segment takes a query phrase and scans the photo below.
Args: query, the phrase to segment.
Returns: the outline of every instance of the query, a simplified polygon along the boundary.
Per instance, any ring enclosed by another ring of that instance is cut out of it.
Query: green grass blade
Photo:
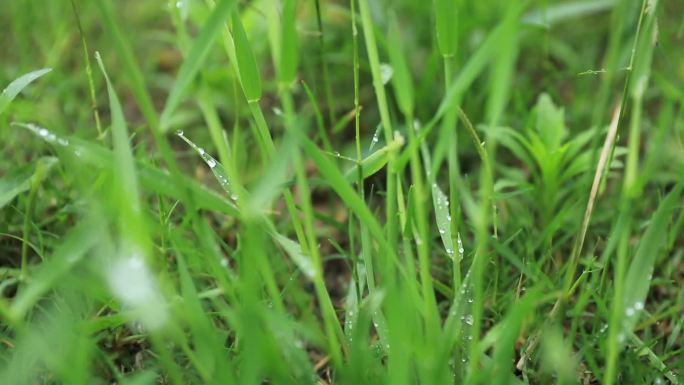
[[[0,116],[4,112],[9,105],[24,88],[37,79],[52,71],[52,68],[44,68],[44,69],[33,71],[22,76],[11,82],[0,94]]]
[[[413,83],[409,69],[404,54],[404,50],[401,43],[402,38],[398,21],[394,13],[390,13],[389,20],[389,27],[387,43],[390,61],[394,71],[394,75],[391,79],[399,107],[402,112],[405,116],[412,116],[414,108],[414,96]]]
[[[644,305],[652,280],[652,276],[659,251],[666,244],[667,227],[677,206],[681,203],[680,198],[684,183],[679,183],[665,198],[661,203],[651,219],[650,224],[640,241],[626,275],[623,302],[625,314],[623,321],[624,332],[630,332],[638,320]]]
[[[106,0],[96,0],[95,4],[98,8],[105,28],[114,41],[115,48],[124,68],[129,84],[136,99],[140,105],[141,111],[154,133],[158,128],[158,118],[151,95],[147,87],[142,70],[136,60],[131,47],[124,36],[119,26],[119,22],[115,19],[112,11]]]
[[[238,69],[242,87],[248,102],[258,102],[261,98],[261,80],[258,68],[254,54],[243,25],[240,16],[236,10],[232,14],[233,35]]]
[[[111,124],[112,137],[116,167],[117,180],[124,199],[134,212],[140,212],[141,208],[138,185],[137,184],[134,160],[129,139],[127,126],[120,101],[106,71],[99,52],[95,52],[95,56],[106,81],[110,104]]]
[[[436,31],[437,42],[440,54],[445,57],[455,56],[458,31],[458,3],[454,0],[434,0]]]
[[[216,39],[221,33],[226,20],[227,20],[235,4],[235,0],[221,0],[212,10],[211,14],[199,33],[198,37],[194,40],[185,60],[179,70],[177,77],[167,99],[160,117],[160,125],[163,132],[169,131],[172,116],[184,97],[187,90],[209,53]]]

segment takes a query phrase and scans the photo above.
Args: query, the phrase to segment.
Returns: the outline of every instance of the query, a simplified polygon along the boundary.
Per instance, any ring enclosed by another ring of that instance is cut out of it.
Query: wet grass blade
[[[665,244],[667,239],[667,228],[672,218],[672,214],[681,202],[680,197],[684,184],[680,182],[665,198],[660,204],[653,216],[648,227],[639,244],[626,274],[623,301],[625,312],[623,320],[624,331],[628,333],[632,330],[645,306],[645,302],[651,283],[657,257]]]
[[[52,71],[52,68],[44,68],[44,69],[33,71],[22,76],[11,82],[0,94],[0,116],[6,110],[9,105],[24,88],[37,79]]]

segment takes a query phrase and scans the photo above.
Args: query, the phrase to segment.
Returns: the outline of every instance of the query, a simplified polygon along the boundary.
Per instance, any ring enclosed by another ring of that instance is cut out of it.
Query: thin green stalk
[[[95,94],[95,89],[89,52],[87,42],[83,30],[79,14],[76,7],[74,0],[71,0],[72,9],[75,17],[78,30],[81,37],[85,66],[86,74],[88,81],[90,102],[98,134],[98,138],[103,138],[103,131],[101,125],[99,113],[97,106],[97,102]]]
[[[449,187],[449,195],[451,204],[449,208],[451,217],[455,219],[451,223],[452,244],[458,244],[459,225],[461,222],[460,200],[457,187],[460,179],[460,173],[458,161],[458,146],[456,126],[456,111],[451,109],[445,114],[442,125],[442,130],[448,132],[448,148],[447,159]],[[461,286],[461,261],[454,258],[452,260],[452,280],[454,292]],[[444,55],[443,62],[445,89],[445,94],[451,85],[452,73],[452,58],[448,56]],[[437,178],[436,173],[432,176],[433,180]]]
[[[219,118],[218,113],[211,96],[212,96],[207,87],[204,88],[197,97],[197,102],[199,106],[210,133],[211,138],[218,152],[219,158],[222,164],[229,168],[234,169],[234,165],[230,155],[230,147],[226,137],[224,135],[224,129]],[[233,177],[237,176],[233,171]]]
[[[613,299],[610,311],[608,342],[608,352],[606,362],[606,367],[602,383],[606,385],[614,384],[617,370],[617,357],[626,337],[621,322],[624,317],[624,305],[623,301],[625,285],[625,275],[627,268],[627,262],[629,251],[630,231],[631,215],[626,215],[627,224],[621,227],[623,231],[619,236],[619,242],[617,250],[617,258],[614,273],[614,286]],[[631,213],[630,205],[626,205],[621,209]]]
[[[21,250],[21,273],[20,278],[24,281],[28,276],[27,270],[28,266],[28,261],[29,237],[31,226],[31,222],[36,198],[43,172],[42,167],[38,166],[36,173],[31,180],[31,189],[28,197],[26,203],[23,226],[22,235],[23,240]]]
[[[428,215],[426,207],[428,198],[422,175],[422,167],[418,151],[418,147],[412,147],[410,165],[414,197],[414,218],[418,232],[417,247],[423,299],[425,304],[425,314],[428,332],[435,331],[437,319],[437,307],[432,279],[431,270]],[[406,116],[408,136],[411,142],[416,140],[415,130],[413,126],[413,116],[409,114]]]
[[[380,63],[374,30],[374,27],[369,8],[368,0],[359,0],[359,7],[367,52],[369,60],[377,102],[386,143],[390,143],[393,138],[393,131],[386,94],[380,70]],[[387,185],[386,190],[386,201],[387,241],[391,244],[396,244],[398,233],[398,223],[396,201],[396,189],[397,189],[395,176],[396,170],[395,166],[396,154],[392,151],[389,155],[386,181]]]
[[[319,42],[319,60],[322,68],[324,88],[328,113],[329,125],[331,127],[335,124],[336,120],[335,115],[336,110],[333,97],[328,66],[325,56],[326,52],[324,30],[321,12],[321,7],[320,0],[315,0],[316,16],[317,24],[319,35],[318,34]]]

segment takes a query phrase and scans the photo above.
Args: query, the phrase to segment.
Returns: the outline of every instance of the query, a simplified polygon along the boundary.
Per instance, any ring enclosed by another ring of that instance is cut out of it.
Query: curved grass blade
[[[374,152],[362,160],[360,165],[355,165],[345,172],[345,178],[350,183],[356,182],[358,178],[358,170],[361,166],[362,174],[362,178],[365,179],[373,175],[382,169],[387,164],[391,153],[398,150],[404,145],[404,137],[398,136],[388,145]]]
[[[161,115],[160,122],[162,132],[168,131],[172,115],[180,103],[187,88],[190,84],[199,70],[211,49],[213,43],[221,33],[225,22],[233,8],[235,0],[222,0],[216,5],[197,38],[193,42],[186,59],[183,63],[178,74],[177,79],[172,88]]]
[[[184,135],[183,131],[178,131],[177,135],[198,153],[209,167],[224,191],[228,193],[231,199],[235,200],[238,198],[234,190],[231,186],[227,171],[217,160],[210,155],[202,148],[198,146]]]
[[[140,212],[140,203],[135,169],[134,160],[129,140],[127,127],[121,104],[106,71],[99,52],[95,52],[95,57],[105,78],[110,102],[111,127],[115,161],[116,167],[116,174],[124,197],[134,212]]]
[[[24,88],[37,79],[52,71],[52,68],[44,68],[44,69],[33,71],[23,75],[10,83],[2,92],[0,95],[0,116],[9,105]]]
[[[142,187],[155,193],[188,203],[192,202],[197,208],[219,212],[229,215],[236,216],[237,212],[236,206],[216,192],[198,183],[191,178],[181,175],[171,175],[155,166],[138,161],[138,181]],[[95,144],[72,137],[68,138],[51,132],[45,128],[36,125],[32,123],[17,123],[11,124],[27,129],[40,138],[53,145],[65,149],[81,162],[93,167],[100,168],[110,163],[113,156],[111,150]]]
[[[623,300],[625,315],[623,319],[623,332],[631,332],[644,308],[644,303],[648,293],[656,260],[660,249],[666,244],[667,236],[667,227],[677,205],[681,203],[679,199],[684,186],[681,181],[666,197],[659,206],[652,218],[649,226],[639,244],[627,272]]]
[[[314,279],[316,275],[316,268],[312,260],[307,256],[303,252],[300,244],[282,235],[276,233],[272,235],[274,240],[281,246],[292,260],[307,278]]]

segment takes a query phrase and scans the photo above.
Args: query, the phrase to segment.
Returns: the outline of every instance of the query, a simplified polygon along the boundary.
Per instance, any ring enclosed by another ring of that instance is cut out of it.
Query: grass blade
[[[188,87],[193,80],[210,51],[215,40],[221,33],[225,22],[233,8],[235,0],[222,0],[213,9],[211,14],[202,29],[198,37],[194,40],[186,58],[180,69],[176,80],[169,94],[160,118],[160,125],[163,132],[167,132],[170,127],[171,117],[182,100]]]
[[[112,140],[113,138],[114,157],[116,165],[118,183],[124,198],[134,212],[138,213],[141,209],[133,156],[129,140],[127,127],[121,104],[106,71],[99,52],[95,52],[95,56],[106,81],[110,105]]]
[[[248,102],[258,102],[261,97],[261,81],[259,71],[254,54],[238,12],[234,11],[232,14],[233,34],[235,47],[235,51],[240,80],[246,97]]]
[[[627,272],[625,279],[626,286],[624,290],[623,301],[625,316],[623,320],[624,332],[631,332],[638,319],[641,312],[644,308],[644,304],[650,287],[655,264],[659,252],[666,243],[667,237],[667,227],[677,206],[681,204],[680,197],[684,184],[679,182],[660,204],[653,216],[647,229],[640,242]]]
[[[37,79],[52,71],[52,68],[44,68],[44,69],[33,71],[22,76],[13,81],[4,89],[0,95],[0,116],[9,105],[24,88]]]

